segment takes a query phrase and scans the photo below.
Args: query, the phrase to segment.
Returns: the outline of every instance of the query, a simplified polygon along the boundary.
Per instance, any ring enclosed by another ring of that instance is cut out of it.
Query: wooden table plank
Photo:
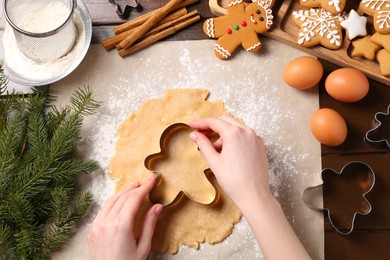
[[[328,95],[324,88],[324,80],[320,84],[319,98],[320,100],[320,107],[326,107],[331,108],[339,112],[346,120],[348,127],[348,134],[346,142],[342,145],[338,147],[332,147],[322,146],[322,164],[323,168],[331,168],[339,172],[344,165],[352,161],[360,161],[366,163],[371,166],[376,176],[376,182],[374,188],[367,196],[372,206],[372,212],[366,216],[357,216],[355,223],[355,228],[351,235],[345,236],[336,233],[325,217],[325,255],[326,259],[387,259],[390,255],[390,208],[388,207],[390,199],[390,155],[385,148],[375,148],[365,143],[363,139],[367,131],[374,127],[374,114],[381,111],[385,112],[390,101],[390,87],[372,80],[370,80],[370,90],[368,95],[361,101],[354,103],[343,103],[335,100]],[[322,60],[325,70],[324,79],[332,71],[338,67]],[[324,207],[327,207],[327,195],[325,192],[324,197]],[[342,196],[348,196],[349,192],[345,190]]]

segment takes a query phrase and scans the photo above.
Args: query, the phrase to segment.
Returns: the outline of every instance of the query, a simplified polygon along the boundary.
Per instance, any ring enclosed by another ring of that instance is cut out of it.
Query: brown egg
[[[343,68],[334,71],[330,73],[325,82],[325,86],[326,90],[330,96],[339,101],[346,102],[355,102],[360,100],[364,98],[367,94],[369,90],[369,82],[366,76],[360,71],[356,69],[350,68]]]
[[[310,122],[310,126],[312,133],[317,140],[324,144],[328,146],[337,146],[343,143],[347,136],[347,126],[345,121],[341,115],[337,112],[331,109],[327,108],[323,108],[316,111],[312,116]]]
[[[307,89],[313,87],[317,85],[321,79],[323,74],[323,67],[321,63],[315,58],[307,56],[303,56],[290,61],[286,66],[283,75],[283,80],[290,86],[297,89]]]

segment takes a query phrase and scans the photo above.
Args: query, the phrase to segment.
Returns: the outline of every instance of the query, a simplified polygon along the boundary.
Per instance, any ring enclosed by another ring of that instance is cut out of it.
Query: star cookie
[[[366,24],[367,22],[367,17],[361,16],[360,17],[356,11],[352,9],[349,14],[348,18],[340,23],[343,28],[347,30],[349,39],[352,40],[358,36],[366,36],[367,34]]]
[[[382,74],[385,76],[390,76],[390,52],[384,49],[383,49],[379,51],[378,50],[376,58],[380,65],[380,69]]]
[[[352,44],[354,48],[352,55],[354,57],[364,57],[369,60],[374,60],[376,55],[376,52],[382,48],[378,45],[372,42],[371,39],[372,38],[369,34],[368,36],[352,41]]]
[[[312,8],[309,10],[301,10],[293,12],[292,16],[294,23],[300,27],[300,31],[298,35],[298,44],[299,44],[305,47],[311,47],[320,44],[330,49],[338,49],[341,47],[343,39],[342,38],[342,29],[340,23],[344,18],[341,14],[334,15],[328,12],[321,8],[317,9]]]
[[[390,51],[390,34],[384,35],[383,35],[379,33],[375,33],[371,38],[371,40],[372,42],[381,46],[387,50],[389,53]]]
[[[360,3],[359,8],[367,14],[373,16],[373,23],[376,31],[382,34],[386,34],[390,33],[390,0],[362,0]]]
[[[300,4],[305,7],[311,7],[309,8],[316,7],[321,7],[327,11],[333,14],[337,14],[341,13],[344,9],[345,8],[346,0],[300,0]]]

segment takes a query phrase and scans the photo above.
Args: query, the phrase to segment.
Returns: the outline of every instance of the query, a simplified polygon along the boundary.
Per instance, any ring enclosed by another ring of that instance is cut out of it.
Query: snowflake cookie
[[[317,7],[321,7],[327,11],[333,14],[337,14],[341,13],[344,9],[346,4],[346,0],[300,0],[300,4],[305,7],[310,7],[308,8]]]
[[[344,16],[340,15],[341,14],[334,15],[328,12],[321,8],[317,9],[312,8],[309,10],[301,10],[293,12],[292,16],[294,23],[300,27],[300,31],[298,35],[298,44],[299,44],[305,47],[311,47],[320,44],[330,49],[337,49],[341,47],[343,41],[342,32],[342,28],[340,24],[344,19]]]
[[[243,0],[233,0],[228,3],[227,9],[228,15],[215,18],[211,18],[206,20],[203,26],[203,31],[211,38],[218,38],[214,50],[217,57],[224,60],[229,58],[236,49],[241,45],[249,52],[258,52],[261,48],[261,43],[257,34],[266,32],[270,29],[273,23],[272,6],[274,2],[273,0],[259,0],[245,6]]]
[[[390,0],[361,0],[359,8],[367,14],[373,16],[373,23],[376,31],[382,34],[386,34],[390,33]]]

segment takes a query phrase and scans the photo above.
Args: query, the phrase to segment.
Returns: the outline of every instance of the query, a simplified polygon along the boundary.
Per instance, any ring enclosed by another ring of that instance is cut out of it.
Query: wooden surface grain
[[[367,197],[373,208],[369,216],[357,216],[355,229],[351,235],[345,236],[336,233],[329,222],[325,220],[325,259],[388,259],[390,255],[390,210],[388,206],[390,199],[390,154],[383,148],[373,147],[364,142],[365,133],[374,127],[374,117],[377,112],[385,112],[390,102],[390,81],[389,77],[378,76],[377,64],[369,62],[365,63],[357,59],[352,59],[349,55],[350,49],[348,40],[344,42],[343,49],[338,51],[332,52],[319,47],[309,49],[298,46],[295,42],[296,38],[293,33],[297,32],[297,28],[290,20],[279,13],[275,20],[276,27],[266,35],[287,44],[301,49],[321,58],[325,69],[324,79],[327,74],[341,66],[348,66],[355,67],[364,71],[372,78],[377,80],[370,79],[370,92],[364,100],[351,104],[338,102],[330,97],[324,89],[324,80],[319,84],[319,93],[320,106],[331,108],[339,112],[346,120],[348,127],[348,134],[346,142],[338,147],[330,147],[322,146],[322,168],[331,168],[338,171],[347,163],[353,161],[360,161],[369,164],[375,172],[376,178],[376,184]],[[107,3],[88,4],[94,19],[94,42],[98,42],[112,35],[112,27],[106,25],[115,24],[122,21],[116,17],[115,9],[107,9]],[[202,30],[202,23],[198,23],[165,40],[198,40],[207,38]],[[292,9],[296,9],[298,1],[286,0],[278,2],[274,7],[275,10],[290,13]],[[163,5],[167,0],[158,0],[154,1],[141,1],[145,11],[139,13],[132,13],[132,18]],[[190,10],[198,9],[204,19],[213,16],[208,7],[208,1],[201,0],[198,4],[191,6]],[[349,1],[348,8],[352,7],[356,8],[358,1]],[[344,191],[343,195],[348,196],[348,191]],[[328,194],[324,193],[325,202]]]

